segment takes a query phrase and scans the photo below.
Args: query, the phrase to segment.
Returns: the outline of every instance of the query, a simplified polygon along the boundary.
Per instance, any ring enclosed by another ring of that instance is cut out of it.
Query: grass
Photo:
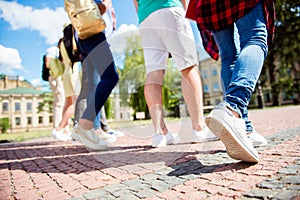
[[[19,142],[40,138],[51,137],[51,131],[50,129],[48,130],[32,131],[28,132],[10,133],[0,133],[0,143],[11,142]],[[151,120],[137,120],[135,121],[129,121],[109,122],[110,127],[114,129],[125,128],[134,126],[151,125]],[[166,118],[166,121],[171,122],[169,121],[174,121],[181,120],[180,118]],[[284,106],[274,107],[268,107],[270,106],[263,108],[266,109],[274,109],[279,108]],[[259,110],[261,109],[253,108],[250,110]]]
[[[0,133],[0,143],[11,142],[20,142],[29,140],[39,138],[50,137],[51,135],[51,131],[50,129],[48,130],[44,130],[34,131],[26,132],[8,133]]]
[[[47,130],[43,130],[26,132],[8,133],[0,133],[0,143],[17,142],[21,142],[39,138],[51,137],[51,129]],[[125,128],[134,126],[138,126],[149,125],[152,123],[151,120],[138,120],[134,121],[125,121],[113,122],[115,121],[109,122],[109,126],[113,129]],[[179,120],[179,118],[166,118],[167,121],[174,121]],[[70,130],[72,130],[72,127],[70,127]]]

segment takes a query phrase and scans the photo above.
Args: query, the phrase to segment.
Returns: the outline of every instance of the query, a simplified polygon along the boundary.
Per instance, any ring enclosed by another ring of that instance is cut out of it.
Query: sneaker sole
[[[227,125],[225,121],[221,119],[218,119],[218,116],[214,115],[215,116],[210,116],[206,117],[205,121],[210,130],[223,142],[226,148],[228,154],[231,158],[248,162],[252,162],[256,163],[259,161],[258,156],[257,156],[253,153],[247,147],[242,141],[236,133],[231,129],[229,125]]]
[[[193,139],[192,142],[194,144],[198,143],[202,143],[214,141],[218,141],[220,139],[216,137],[217,138],[203,139],[205,140],[198,139],[200,140],[196,139]]]
[[[83,136],[80,135],[74,132],[72,132],[71,137],[77,141],[81,143],[86,147],[92,150],[106,150],[107,148],[107,146],[103,145],[97,144],[91,141]]]

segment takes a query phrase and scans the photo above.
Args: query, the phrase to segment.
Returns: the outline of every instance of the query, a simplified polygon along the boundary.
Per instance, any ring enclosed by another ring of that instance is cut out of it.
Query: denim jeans
[[[90,121],[94,121],[100,110],[108,98],[111,92],[116,85],[119,79],[115,66],[114,62],[113,57],[108,44],[106,40],[105,34],[101,32],[101,33],[95,35],[83,40],[79,39],[78,41],[80,49],[84,59],[82,64],[83,64],[86,70],[87,84],[87,107],[83,113],[81,118],[86,119]]]
[[[83,113],[86,108],[87,100],[86,101],[88,91],[88,87],[87,82],[88,84],[88,79],[86,73],[86,69],[84,65],[82,65],[81,68],[82,74],[81,83],[81,87],[80,92],[76,101],[74,118],[76,123],[78,122]],[[104,106],[97,115],[95,120],[94,121],[94,127],[95,129],[102,128],[102,130],[107,131],[110,129],[110,128],[106,120],[106,114],[104,108]],[[94,74],[95,78],[91,79],[93,80],[97,80],[98,74]],[[95,84],[97,84],[98,81],[94,83]]]
[[[246,126],[246,132],[252,132],[253,128],[251,123],[248,118],[248,111],[247,107],[261,72],[264,61],[268,51],[267,42],[267,31],[262,2],[261,0],[249,13],[235,22],[232,26],[222,30],[217,31],[213,31],[213,35],[219,48],[222,68],[221,69],[221,78],[224,95],[224,101],[239,114],[245,120]],[[236,26],[237,31],[236,35],[234,30]]]

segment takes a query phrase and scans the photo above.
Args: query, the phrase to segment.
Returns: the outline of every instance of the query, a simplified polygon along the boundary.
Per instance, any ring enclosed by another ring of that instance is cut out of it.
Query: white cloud
[[[110,46],[113,53],[116,55],[123,53],[126,47],[127,43],[127,38],[133,35],[139,34],[139,31],[137,26],[132,24],[128,25],[129,24],[122,24],[113,34],[109,39],[108,37],[108,41],[111,46]]]
[[[41,79],[34,79],[30,81],[33,86],[38,86],[42,85],[42,83]]]
[[[24,68],[22,65],[22,60],[20,56],[19,51],[16,49],[5,47],[4,46],[0,44],[0,69],[1,73],[6,74],[12,74],[14,70],[20,70],[25,72]]]
[[[47,43],[51,45],[56,44],[62,33],[62,28],[65,23],[69,21],[67,14],[65,12],[63,7],[57,8],[54,11],[48,8],[38,9],[34,9],[33,7],[21,5],[14,1],[0,1],[0,18],[3,18],[4,21],[8,22],[13,30],[17,30],[25,28],[32,30],[38,31],[41,36],[45,38]]]

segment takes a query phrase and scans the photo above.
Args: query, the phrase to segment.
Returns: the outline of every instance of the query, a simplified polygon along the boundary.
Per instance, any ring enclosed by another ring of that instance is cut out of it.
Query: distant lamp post
[[[257,83],[257,88],[258,94],[257,96],[258,108],[263,109],[265,107],[264,102],[263,94],[261,85],[261,81],[259,79]]]

